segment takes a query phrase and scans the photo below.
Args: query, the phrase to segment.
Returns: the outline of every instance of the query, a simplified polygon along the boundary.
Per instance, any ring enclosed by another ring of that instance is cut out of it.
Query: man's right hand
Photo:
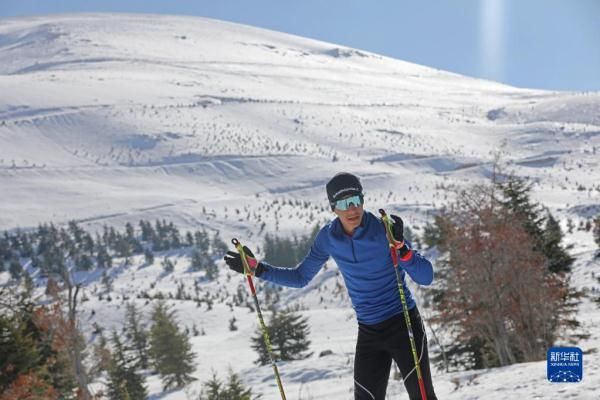
[[[245,273],[244,268],[240,254],[237,252],[232,251],[228,251],[226,255],[224,256],[224,260],[230,269],[236,272],[244,274]],[[258,262],[251,251],[248,247],[244,246],[243,248],[247,258],[248,264],[250,267],[250,272],[257,277],[258,277],[263,273],[265,268],[262,263]]]

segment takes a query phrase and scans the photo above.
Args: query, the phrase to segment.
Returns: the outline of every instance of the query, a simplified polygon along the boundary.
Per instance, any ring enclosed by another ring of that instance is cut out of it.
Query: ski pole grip
[[[237,247],[240,243],[237,238],[233,238],[231,241],[233,245]]]

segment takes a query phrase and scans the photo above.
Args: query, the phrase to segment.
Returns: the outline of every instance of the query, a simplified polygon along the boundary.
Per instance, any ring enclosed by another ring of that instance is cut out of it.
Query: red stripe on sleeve
[[[409,250],[404,256],[400,258],[400,262],[401,261],[405,262],[410,260],[412,258],[413,252],[412,250]]]

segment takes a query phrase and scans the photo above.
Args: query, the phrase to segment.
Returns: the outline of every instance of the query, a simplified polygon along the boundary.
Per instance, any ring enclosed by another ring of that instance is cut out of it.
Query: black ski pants
[[[354,386],[355,400],[384,400],[385,398],[392,360],[395,361],[402,375],[405,386],[411,400],[420,400],[421,396],[412,352],[404,315],[403,313],[380,323],[372,325],[359,324],[359,328],[354,365]],[[433,387],[430,370],[427,345],[427,340],[424,328],[418,309],[414,307],[409,312],[416,345],[417,355],[420,359],[420,366],[426,391],[427,400],[437,400]]]

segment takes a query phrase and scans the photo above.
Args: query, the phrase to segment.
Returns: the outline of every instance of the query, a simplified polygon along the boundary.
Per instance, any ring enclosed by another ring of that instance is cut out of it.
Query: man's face
[[[352,204],[345,210],[342,210],[337,207],[334,208],[334,213],[339,217],[341,222],[344,229],[347,233],[353,233],[354,229],[360,226],[364,212],[362,203],[356,204],[358,205]]]

